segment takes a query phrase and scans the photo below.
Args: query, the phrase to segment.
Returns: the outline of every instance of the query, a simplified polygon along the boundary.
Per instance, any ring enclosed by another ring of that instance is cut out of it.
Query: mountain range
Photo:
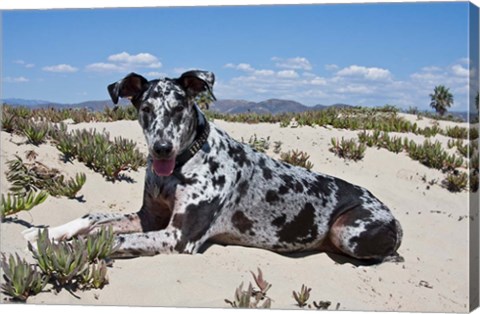
[[[351,105],[339,103],[327,106],[320,104],[313,106],[306,106],[296,101],[279,99],[270,99],[260,102],[256,102],[244,100],[226,99],[222,99],[210,104],[210,110],[228,114],[250,113],[267,114],[276,114],[290,112],[296,113],[301,112],[323,110],[332,107],[343,108],[352,107]],[[14,106],[26,106],[32,108],[40,108],[51,107],[60,109],[63,108],[87,108],[93,111],[102,111],[105,107],[109,107],[113,108],[113,104],[111,100],[105,100],[87,101],[75,104],[64,104],[42,100],[34,100],[13,98],[1,99],[2,103]],[[461,118],[466,121],[469,113],[465,112],[448,112],[448,113]],[[119,106],[126,106],[130,105],[129,99],[120,99]]]
[[[234,114],[243,113],[274,114],[289,112],[295,113],[309,111],[322,110],[332,106],[327,106],[319,104],[312,107],[307,106],[295,101],[279,99],[270,99],[259,102],[254,102],[245,100],[223,99],[215,102],[210,105],[210,110],[222,113]],[[26,106],[32,108],[43,108],[47,107],[60,108],[87,108],[94,111],[102,110],[106,107],[114,107],[113,103],[109,100],[87,101],[75,104],[64,104],[42,100],[33,100],[13,98],[3,99],[2,103],[14,106]],[[131,105],[129,100],[121,99],[118,105],[123,106]],[[351,107],[346,104],[334,104],[333,107]]]

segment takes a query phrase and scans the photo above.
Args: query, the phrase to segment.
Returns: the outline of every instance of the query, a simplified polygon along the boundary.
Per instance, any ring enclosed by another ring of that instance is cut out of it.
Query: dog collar
[[[196,112],[198,117],[198,122],[196,136],[194,140],[185,151],[178,155],[176,159],[175,170],[179,169],[199,151],[207,141],[210,131],[210,127],[208,122],[201,111],[199,109],[197,105],[195,105]]]

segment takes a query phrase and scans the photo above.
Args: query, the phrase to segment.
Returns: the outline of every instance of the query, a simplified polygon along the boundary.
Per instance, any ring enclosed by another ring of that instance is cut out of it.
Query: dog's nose
[[[153,147],[154,152],[159,156],[157,157],[170,157],[168,156],[172,153],[173,147],[172,143],[167,141],[168,142],[156,142]]]

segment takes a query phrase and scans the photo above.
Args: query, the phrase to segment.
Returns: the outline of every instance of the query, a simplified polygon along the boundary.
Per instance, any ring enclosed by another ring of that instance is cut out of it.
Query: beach
[[[314,166],[312,170],[334,176],[366,188],[389,207],[402,226],[405,237],[398,251],[404,262],[391,262],[370,266],[358,266],[330,254],[322,253],[286,256],[260,249],[212,244],[202,254],[188,255],[162,255],[116,260],[108,270],[109,284],[100,290],[77,291],[73,294],[63,290],[58,293],[43,292],[28,299],[28,304],[77,304],[188,307],[231,307],[224,300],[233,300],[235,289],[244,281],[244,286],[253,281],[250,271],[262,270],[265,278],[272,286],[268,293],[274,309],[297,309],[291,291],[299,291],[302,283],[311,288],[311,301],[331,301],[330,310],[434,312],[467,312],[469,307],[469,274],[468,270],[469,248],[469,192],[450,192],[439,184],[446,177],[442,171],[426,167],[403,152],[396,154],[385,149],[367,148],[364,159],[355,162],[339,158],[329,151],[331,138],[356,138],[359,132],[329,127],[310,126],[281,128],[279,124],[247,124],[214,120],[214,124],[238,140],[248,141],[249,137],[268,138],[271,144],[266,154],[277,159],[281,156],[273,151],[274,141],[282,141],[281,151],[296,149],[307,152]],[[20,212],[1,224],[1,252],[16,253],[34,262],[21,232],[32,226],[57,226],[89,213],[106,212],[131,213],[141,208],[145,173],[144,168],[126,173],[132,180],[110,182],[78,161],[65,162],[61,160],[60,153],[53,145],[46,143],[36,146],[24,143],[25,138],[1,131],[1,179],[2,193],[7,193],[10,184],[6,179],[6,162],[16,155],[24,157],[26,152],[33,149],[38,155],[36,160],[71,177],[80,172],[86,173],[87,180],[80,193],[82,200],[50,197],[43,203],[26,212]],[[116,122],[68,124],[69,130],[91,128],[136,141],[141,152],[148,153],[141,128],[136,121],[116,121]],[[426,137],[409,133],[390,133],[422,144]],[[448,126],[468,127],[468,124],[440,121],[438,126],[444,129]],[[438,140],[446,147],[448,137],[437,135],[430,140]],[[434,121],[424,117],[419,123],[422,127],[432,125]],[[402,114],[407,119],[417,121],[417,116]]]

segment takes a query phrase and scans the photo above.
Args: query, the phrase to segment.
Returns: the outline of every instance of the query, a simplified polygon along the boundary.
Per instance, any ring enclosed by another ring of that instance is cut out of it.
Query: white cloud
[[[66,64],[57,64],[59,65],[47,66],[43,67],[42,70],[47,72],[62,73],[73,73],[78,71],[78,68],[76,68],[70,65]]]
[[[246,63],[242,63],[238,64],[229,63],[224,66],[224,67],[247,72],[252,72],[256,70],[251,66],[252,65]]]
[[[335,71],[339,69],[339,66],[335,64],[326,64],[325,67],[326,70],[329,71]]]
[[[254,73],[254,75],[263,76],[271,76],[275,75],[275,71],[271,70],[255,70]]]
[[[315,85],[325,85],[327,84],[327,80],[321,77],[317,77],[313,78],[310,82],[310,84]]]
[[[149,53],[140,53],[136,55],[131,55],[125,51],[121,53],[112,55],[106,59],[111,62],[116,63],[127,65],[141,65],[152,68],[158,68],[162,66],[162,65],[155,56]]]
[[[302,75],[303,77],[312,78],[313,78],[317,76],[313,73],[307,72],[303,72]]]
[[[99,62],[101,63],[94,63],[86,66],[86,70],[92,72],[121,72],[124,70],[123,67],[120,66],[115,64],[109,63],[105,63]]]
[[[365,85],[361,84],[351,84],[353,85],[348,85],[339,87],[335,90],[340,93],[355,94],[371,94],[374,92],[374,88],[370,86]]]
[[[298,78],[299,76],[297,72],[293,70],[282,70],[284,71],[279,71],[277,74],[278,77],[283,78]]]
[[[344,76],[351,77],[361,77],[370,80],[381,80],[390,79],[391,75],[390,71],[385,69],[374,67],[367,67],[355,65],[350,66],[340,70],[336,73],[338,77],[339,76],[346,77]]]
[[[22,60],[17,60],[13,61],[13,63],[21,65],[25,67],[26,68],[33,68],[35,65],[31,63],[27,63],[26,61]]]
[[[380,106],[387,104],[395,105],[405,109],[415,106],[422,110],[429,109],[429,95],[436,85],[446,85],[454,95],[454,104],[451,110],[461,110],[466,108],[468,76],[465,75],[468,68],[457,60],[450,66],[437,66],[427,65],[402,78],[397,78],[389,69],[372,66],[364,66],[359,64],[347,66],[342,68],[332,64],[326,65],[323,70],[328,72],[322,74],[314,70],[308,71],[302,71],[291,69],[281,69],[273,70],[279,61],[272,59],[271,69],[256,69],[248,63],[242,63],[249,66],[238,67],[239,64],[227,63],[224,67],[238,70],[239,75],[229,80],[220,82],[215,86],[217,98],[237,98],[254,101],[259,101],[271,98],[291,99],[308,105],[323,104],[327,105],[341,102],[353,105]],[[241,72],[240,68],[250,70]]]
[[[29,82],[29,79],[22,76],[18,77],[5,77],[3,80],[4,82],[9,83],[24,83]]]
[[[436,72],[441,71],[441,68],[436,66],[426,66],[428,67],[423,67],[421,70],[425,72]]]
[[[454,75],[459,76],[469,76],[469,69],[467,68],[465,68],[458,64],[451,66],[451,69]]]
[[[312,70],[312,66],[309,60],[303,57],[298,57],[290,58],[286,59],[277,57],[272,57],[271,60],[275,62],[276,67],[291,69],[296,70],[308,70],[306,71]]]
[[[125,72],[134,71],[138,69],[146,68],[151,69],[158,69],[162,67],[162,63],[158,59],[157,57],[149,53],[141,53],[134,55],[132,55],[126,52],[122,52],[120,53],[111,55],[107,57],[107,62],[99,62],[90,64],[85,67],[86,71],[103,72]]]

